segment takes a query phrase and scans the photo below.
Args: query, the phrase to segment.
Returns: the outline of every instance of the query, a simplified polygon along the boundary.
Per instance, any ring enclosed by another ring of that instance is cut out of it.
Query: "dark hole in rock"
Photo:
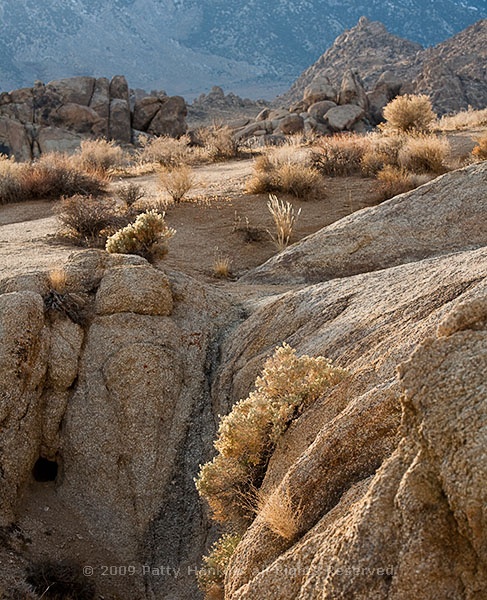
[[[36,461],[32,472],[34,479],[38,482],[44,482],[55,481],[58,473],[58,463],[54,461],[51,461],[45,458],[41,457]]]

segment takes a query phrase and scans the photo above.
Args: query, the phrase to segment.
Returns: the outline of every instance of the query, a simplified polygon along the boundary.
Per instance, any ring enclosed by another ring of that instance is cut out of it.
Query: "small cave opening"
[[[52,461],[42,457],[39,457],[34,466],[32,472],[33,477],[36,482],[53,482],[56,480],[58,473],[58,464],[56,461]]]

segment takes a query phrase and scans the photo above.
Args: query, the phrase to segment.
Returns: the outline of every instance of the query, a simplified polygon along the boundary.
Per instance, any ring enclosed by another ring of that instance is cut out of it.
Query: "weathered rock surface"
[[[353,214],[315,233],[290,247],[241,279],[246,282],[275,283],[292,281],[297,283],[321,281],[385,268],[399,264],[441,254],[487,245],[487,228],[479,217],[486,209],[487,175],[487,163],[481,163],[444,175],[417,189],[394,198],[376,207],[368,208]]]
[[[133,131],[178,137],[186,132],[186,103],[181,97],[169,97],[159,93],[153,96],[142,95],[131,108],[128,84],[124,76],[114,76],[110,82],[107,78],[77,77],[53,81],[45,85],[37,81],[33,87],[0,94],[0,149],[3,153],[16,156],[17,160],[28,160],[45,152],[74,152],[79,146],[82,139],[103,137],[112,139],[120,143],[131,143]]]
[[[352,104],[344,104],[344,105],[333,107],[324,116],[326,123],[333,131],[350,131],[353,126],[364,116],[364,110],[359,106]]]
[[[224,295],[177,273],[165,274],[138,257],[111,256],[95,250],[76,254],[66,265],[66,290],[90,315],[81,327],[60,311],[45,311],[44,300],[49,288],[47,274],[8,281],[8,289],[27,287],[31,290],[0,294],[0,432],[1,464],[0,513],[3,526],[9,526],[36,493],[32,473],[38,457],[58,463],[60,473],[52,485],[52,511],[58,506],[77,524],[79,535],[125,564],[169,565],[181,569],[182,577],[139,574],[126,589],[113,579],[113,585],[121,597],[193,598],[197,592],[193,569],[199,564],[208,529],[193,483],[202,456],[208,456],[214,434],[215,422],[207,376],[217,351],[217,338],[225,327],[239,319],[239,311],[231,306]],[[77,561],[74,548],[64,547],[65,557]],[[52,559],[57,559],[56,542],[52,541]]]
[[[486,441],[484,424],[486,416],[487,318],[486,253],[484,249],[323,284],[300,292],[299,312],[308,312],[306,323],[290,336],[305,351],[320,348],[351,368],[348,397],[344,399],[340,389],[330,392],[313,414],[304,416],[294,424],[271,460],[264,485],[289,492],[296,507],[304,507],[295,539],[286,543],[272,532],[258,516],[234,554],[225,585],[225,598],[243,600],[261,597],[284,600],[288,598],[306,599],[341,598],[407,600],[414,596],[427,599],[450,597],[462,600],[485,597],[487,590],[485,479],[487,475]],[[295,298],[291,294],[253,316],[245,331],[252,339],[251,326],[266,323],[268,333],[261,347],[272,340],[276,327],[284,337]],[[377,471],[377,464],[388,450],[376,450],[377,439],[386,439],[392,413],[387,399],[392,390],[396,395],[396,408],[403,411],[395,449]],[[335,319],[326,309],[334,299],[342,298],[348,289],[354,298]],[[406,358],[404,341],[420,343],[412,357],[400,367],[397,378],[393,364]],[[357,380],[369,385],[381,371],[381,385],[357,397]],[[360,318],[353,326],[349,318],[373,307],[373,317],[362,331]],[[375,356],[373,370],[362,372],[359,365]],[[238,356],[241,369],[257,352]],[[352,338],[368,357],[349,350]],[[403,286],[408,280],[414,283],[414,289]],[[334,324],[324,323],[327,312]],[[367,460],[361,471],[356,462]]]

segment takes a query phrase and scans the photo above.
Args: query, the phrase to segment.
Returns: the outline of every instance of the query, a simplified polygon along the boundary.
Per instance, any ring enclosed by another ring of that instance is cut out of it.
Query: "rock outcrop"
[[[57,474],[51,484],[51,509],[67,511],[71,524],[78,523],[77,535],[104,550],[122,564],[139,564],[128,588],[115,577],[110,578],[111,592],[117,589],[120,597],[192,598],[196,592],[194,571],[200,560],[208,529],[193,483],[201,457],[209,454],[215,423],[208,381],[215,359],[218,335],[240,316],[223,295],[181,275],[159,271],[140,258],[89,251],[76,254],[65,266],[66,286],[56,310],[48,307],[51,290],[47,273],[12,279],[0,284],[0,399],[0,475],[0,526],[7,528],[23,515],[23,507],[36,497],[34,478],[45,482],[42,469],[49,465]],[[166,569],[165,575],[142,571],[141,565],[161,565],[181,570],[178,578]],[[71,541],[64,541],[64,558],[77,561]],[[58,559],[55,539],[45,559]],[[6,577],[0,565],[0,593]]]
[[[184,99],[178,96],[170,97],[160,93],[139,96],[131,107],[128,84],[124,76],[114,76],[110,82],[107,78],[77,77],[51,82],[45,85],[37,81],[33,88],[26,88],[0,94],[0,152],[13,155],[19,160],[28,160],[42,153],[54,151],[71,152],[80,146],[81,139],[102,137],[112,139],[120,143],[131,143],[140,131],[155,135],[167,135],[178,137],[185,133],[187,108]]]
[[[289,91],[279,99],[283,105],[299,101],[306,89],[317,85],[326,77],[333,86],[338,87],[344,72],[350,69],[359,75],[367,92],[373,122],[380,122],[382,109],[392,98],[401,93],[424,93],[431,97],[434,109],[440,114],[466,110],[469,106],[482,110],[487,104],[487,77],[484,66],[487,60],[487,20],[483,19],[447,40],[431,48],[423,49],[420,45],[390,34],[381,22],[373,22],[361,17],[357,26],[340,35],[326,52],[294,82]]]

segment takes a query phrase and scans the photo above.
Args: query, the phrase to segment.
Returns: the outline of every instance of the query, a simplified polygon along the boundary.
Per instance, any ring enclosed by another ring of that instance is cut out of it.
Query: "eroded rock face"
[[[75,254],[65,266],[66,290],[84,316],[77,325],[65,312],[45,309],[50,290],[47,275],[8,280],[6,289],[30,289],[0,294],[0,416],[3,426],[0,432],[1,466],[0,510],[2,525],[9,526],[35,498],[36,491],[32,473],[38,457],[58,465],[59,472],[52,484],[51,509],[67,512],[87,544],[97,545],[124,564],[166,565],[182,571],[183,577],[140,572],[126,589],[112,581],[121,597],[193,598],[197,592],[194,570],[199,563],[209,528],[193,483],[202,456],[209,455],[216,422],[208,382],[218,348],[217,338],[223,329],[240,317],[224,296],[180,274],[165,274],[140,258],[89,251]],[[65,557],[79,560],[69,541],[65,542]],[[53,559],[57,556],[54,542],[52,547]]]
[[[351,481],[331,509],[321,503],[322,517],[306,528],[306,510],[303,516],[303,530],[292,543],[284,544],[257,518],[238,549],[226,581],[226,598],[241,600],[262,597],[278,599],[368,598],[407,600],[416,595],[421,598],[451,597],[463,600],[483,597],[487,591],[487,531],[485,509],[487,498],[484,484],[487,472],[485,427],[486,409],[485,371],[487,367],[487,289],[484,281],[470,289],[439,312],[429,323],[439,322],[438,337],[430,336],[400,368],[397,383],[401,391],[402,419],[397,448],[376,473],[364,471],[362,481]],[[312,455],[323,449],[322,440],[331,434],[344,415],[343,411],[337,419],[331,415],[312,446],[294,461],[284,476],[278,471],[275,484],[290,489],[297,501],[305,497],[308,505],[309,491],[299,486],[313,480]],[[320,456],[323,466],[315,481],[325,484],[336,455],[331,449]],[[291,443],[299,439],[299,434],[290,433]],[[372,431],[377,423],[370,411]],[[339,456],[347,456],[340,447]]]

